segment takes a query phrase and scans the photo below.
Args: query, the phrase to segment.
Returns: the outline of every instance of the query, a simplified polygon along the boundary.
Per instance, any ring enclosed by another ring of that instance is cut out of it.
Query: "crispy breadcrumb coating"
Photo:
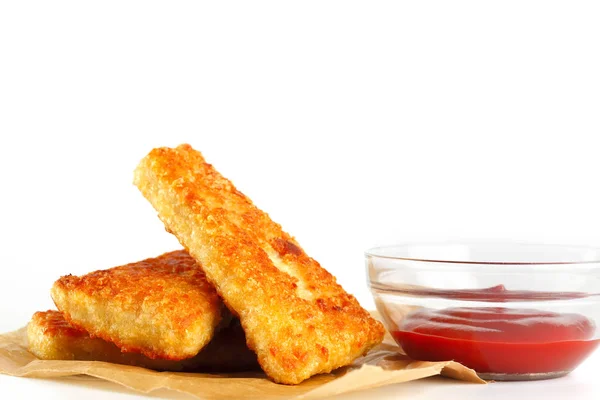
[[[218,332],[211,342],[197,355],[191,358],[179,361],[167,360],[158,358],[152,359],[138,353],[129,353],[123,352],[114,344],[98,338],[93,338],[86,332],[72,327],[59,311],[36,312],[27,327],[27,333],[29,345],[29,351],[37,357],[44,360],[65,360],[100,361],[137,366],[162,371],[211,371],[216,372],[243,371],[259,369],[255,354],[247,348],[243,331],[237,320],[232,322],[230,326]]]
[[[139,352],[150,358],[181,360],[195,356],[211,339],[220,323],[226,325],[231,317],[213,287],[207,281],[204,273],[193,258],[181,250],[164,254],[158,257],[106,270],[96,271],[80,277],[70,275],[61,277],[52,287],[51,294],[56,305],[71,325],[89,332],[92,337],[98,337],[113,343],[126,352]]]
[[[187,144],[174,148],[156,148],[142,160],[135,171],[134,183],[155,208],[168,231],[173,233],[187,250],[202,266],[208,278],[229,308],[239,316],[250,348],[256,352],[261,367],[275,382],[296,384],[317,373],[327,373],[336,368],[347,365],[382,341],[385,328],[361,307],[355,298],[345,292],[332,275],[306,254],[296,241],[220,174],[196,151]]]

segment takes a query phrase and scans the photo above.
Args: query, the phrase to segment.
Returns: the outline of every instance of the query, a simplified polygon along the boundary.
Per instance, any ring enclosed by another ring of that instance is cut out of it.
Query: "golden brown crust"
[[[84,331],[76,328],[68,323],[60,312],[53,310],[49,310],[45,312],[36,312],[32,317],[30,324],[35,325],[42,329],[44,334],[53,337],[66,337],[77,338],[86,336],[90,336]]]
[[[195,357],[179,361],[167,360],[159,358],[152,359],[138,353],[130,353],[122,352],[116,345],[98,338],[93,338],[86,332],[72,327],[58,311],[49,310],[45,312],[38,312],[34,314],[27,328],[29,347],[29,351],[40,359],[53,360],[101,361],[135,366],[164,371],[207,371],[220,372],[256,370],[258,366],[255,355],[247,348],[243,331],[240,326],[238,321],[234,321],[230,326],[220,331],[206,347]]]
[[[204,273],[193,258],[184,251],[180,250],[142,261],[106,270],[96,271],[80,277],[70,275],[61,277],[52,287],[52,298],[71,326],[88,332],[93,336],[112,342],[125,351],[142,353],[148,357],[179,360],[195,356],[210,340],[224,315],[229,316],[215,290],[207,281]]]
[[[358,303],[354,297],[346,293],[336,282],[335,278],[304,252],[297,242],[221,175],[187,144],[174,148],[156,148],[141,161],[135,172],[135,184],[155,208],[168,231],[174,233],[193,257],[202,264],[208,278],[230,309],[240,317],[250,348],[256,351],[262,368],[274,381],[291,384],[298,383],[317,373],[325,373],[349,363],[382,341],[384,331],[383,326],[372,318]]]

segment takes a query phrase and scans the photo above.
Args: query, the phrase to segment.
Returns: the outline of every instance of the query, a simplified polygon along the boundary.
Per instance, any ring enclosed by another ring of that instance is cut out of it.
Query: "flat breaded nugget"
[[[46,360],[65,360],[100,361],[130,365],[163,371],[207,371],[220,372],[245,371],[259,369],[255,354],[247,348],[243,331],[237,320],[232,322],[230,326],[219,331],[210,343],[197,355],[191,358],[179,361],[160,359],[151,359],[139,353],[124,353],[116,345],[98,338],[93,338],[86,332],[72,327],[59,311],[36,312],[27,327],[27,333],[29,345],[29,351],[37,357]]]
[[[94,337],[98,337],[113,343],[126,352],[139,352],[150,358],[180,360],[194,356],[210,341],[223,318],[225,326],[231,317],[213,287],[207,281],[204,273],[193,258],[184,251],[180,250],[142,261],[106,270],[96,271],[80,277],[70,275],[61,277],[52,287],[51,294],[56,305],[71,325],[89,332]]]
[[[382,341],[385,328],[361,307],[355,298],[345,292],[332,275],[306,254],[294,239],[286,233],[263,212],[204,160],[201,154],[186,144],[175,148],[160,148],[152,150],[136,169],[134,182],[157,211],[167,230],[175,234],[184,247],[202,266],[208,278],[230,309],[239,316],[250,348],[256,352],[262,368],[275,382],[296,384],[315,374],[328,372],[348,364]]]

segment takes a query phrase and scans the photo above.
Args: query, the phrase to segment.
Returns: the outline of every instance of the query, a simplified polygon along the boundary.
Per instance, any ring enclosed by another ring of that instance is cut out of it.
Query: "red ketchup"
[[[597,347],[600,341],[594,338],[595,324],[583,315],[571,313],[558,313],[529,309],[512,309],[499,307],[481,308],[462,307],[439,310],[421,309],[407,315],[402,321],[398,330],[391,333],[410,358],[419,360],[432,361],[454,360],[463,364],[492,379],[501,379],[504,374],[526,376],[532,374],[550,377],[563,375],[571,371]],[[505,291],[507,295],[506,301],[515,301],[515,292],[507,291],[502,286],[480,291],[471,291],[467,295],[458,297],[487,301],[490,293],[495,293],[492,297]],[[526,292],[518,292],[521,300]],[[576,294],[568,297],[582,297]],[[537,292],[533,297],[539,297]]]

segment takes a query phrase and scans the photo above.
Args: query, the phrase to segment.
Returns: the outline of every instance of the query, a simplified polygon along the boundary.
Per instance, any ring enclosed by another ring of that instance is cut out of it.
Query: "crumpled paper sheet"
[[[160,389],[169,389],[192,395],[201,399],[221,400],[228,399],[310,399],[327,398],[339,394],[424,378],[440,374],[452,378],[475,383],[484,383],[474,371],[454,362],[431,362],[415,361],[408,358],[394,342],[388,334],[383,343],[358,360],[351,366],[339,369],[329,374],[318,375],[298,385],[289,386],[273,383],[261,372],[226,374],[186,373],[158,372],[142,368],[94,361],[54,361],[40,360],[27,351],[26,327],[19,330],[0,335],[0,373],[21,377],[54,378],[84,374],[116,383],[140,392],[147,393]]]

